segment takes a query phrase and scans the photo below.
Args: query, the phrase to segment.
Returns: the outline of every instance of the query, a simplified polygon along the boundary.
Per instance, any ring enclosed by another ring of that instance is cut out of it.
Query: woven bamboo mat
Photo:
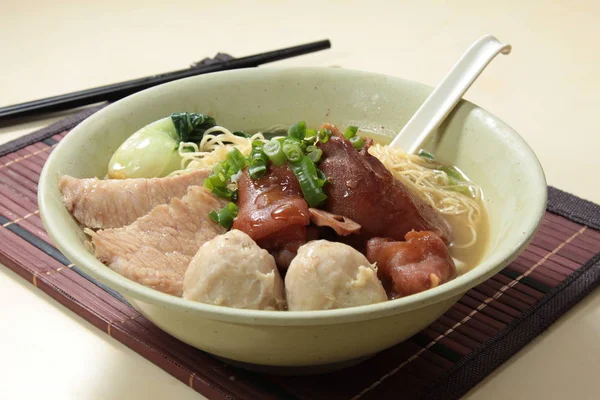
[[[107,334],[118,340],[181,381],[209,398],[224,399],[394,399],[401,393],[403,398],[455,399],[461,396],[541,332],[599,284],[600,275],[600,206],[550,187],[548,209],[538,233],[531,244],[519,258],[495,276],[471,290],[449,311],[428,327],[408,340],[357,366],[335,373],[306,377],[285,377],[247,372],[230,366],[173,338],[156,327],[120,298],[118,294],[88,277],[54,248],[43,228],[37,206],[36,193],[39,174],[50,152],[71,128],[98,109],[91,109],[0,148],[0,262]]]

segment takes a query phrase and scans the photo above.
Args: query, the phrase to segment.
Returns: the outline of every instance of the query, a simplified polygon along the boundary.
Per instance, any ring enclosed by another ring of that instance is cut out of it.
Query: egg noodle
[[[453,243],[454,248],[467,248],[473,246],[477,240],[477,227],[482,217],[480,188],[472,182],[461,182],[459,186],[464,186],[473,196],[471,197],[455,190],[457,185],[450,185],[449,178],[446,173],[437,169],[441,164],[423,157],[407,153],[399,148],[392,148],[385,145],[375,144],[369,148],[369,153],[380,160],[395,178],[399,180],[436,210],[443,215],[460,218],[468,229],[470,233],[468,241],[464,243]],[[257,133],[248,138],[235,135],[229,130],[221,126],[212,127],[205,132],[202,141],[198,144],[190,142],[181,142],[177,153],[182,157],[181,170],[175,171],[171,175],[183,174],[198,169],[211,168],[216,164],[225,160],[229,151],[235,146],[245,157],[250,154],[253,140],[267,141],[262,133],[285,132],[287,127],[278,125]]]

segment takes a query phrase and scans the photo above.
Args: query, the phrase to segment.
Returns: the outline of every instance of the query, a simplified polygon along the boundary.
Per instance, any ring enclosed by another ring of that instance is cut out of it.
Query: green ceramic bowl
[[[105,266],[86,249],[82,230],[64,207],[57,184],[60,176],[66,174],[78,177],[104,177],[111,154],[133,132],[150,122],[180,111],[209,113],[221,124],[233,130],[257,130],[304,120],[311,126],[327,121],[344,126],[351,124],[382,135],[395,136],[433,89],[425,85],[393,77],[351,70],[323,68],[260,68],[210,74],[169,83],[133,95],[109,106],[90,117],[69,133],[53,151],[42,172],[39,185],[39,206],[45,227],[55,245],[75,264],[85,272],[121,294],[143,315],[162,329],[186,343],[217,356],[255,368],[277,366],[277,371],[312,372],[341,367],[373,355],[406,339],[424,328],[451,307],[466,291],[497,273],[520,253],[532,238],[542,218],[546,203],[546,184],[543,170],[531,149],[513,129],[490,113],[469,102],[462,101],[441,127],[436,145],[431,150],[445,162],[455,164],[484,189],[490,221],[489,244],[482,262],[471,271],[448,283],[419,294],[378,304],[347,309],[307,312],[250,311],[213,306],[177,298],[145,287],[121,276]]]

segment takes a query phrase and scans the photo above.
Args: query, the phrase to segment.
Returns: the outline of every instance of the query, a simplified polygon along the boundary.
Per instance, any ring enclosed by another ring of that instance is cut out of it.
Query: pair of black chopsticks
[[[142,90],[171,81],[202,74],[235,69],[256,67],[260,65],[331,48],[330,40],[324,40],[235,59],[230,57],[221,57],[217,56],[213,62],[199,63],[187,69],[172,72],[99,87],[71,93],[18,104],[0,108],[0,121],[32,115],[36,113],[59,111],[107,101],[115,101]]]

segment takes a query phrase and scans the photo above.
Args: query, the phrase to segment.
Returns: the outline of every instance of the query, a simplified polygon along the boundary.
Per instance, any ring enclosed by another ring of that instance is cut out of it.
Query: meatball
[[[235,308],[266,310],[285,310],[285,293],[282,279],[276,266],[274,258],[265,250],[261,248],[245,233],[235,229],[216,237],[202,245],[192,260],[184,276],[183,293],[183,298],[204,303]]]
[[[387,300],[386,292],[378,278],[376,269],[367,259],[364,255],[348,245],[342,243],[323,240],[316,240],[307,243],[300,247],[296,256],[292,261],[285,276],[285,287],[289,311],[322,310],[344,308],[383,302]]]

